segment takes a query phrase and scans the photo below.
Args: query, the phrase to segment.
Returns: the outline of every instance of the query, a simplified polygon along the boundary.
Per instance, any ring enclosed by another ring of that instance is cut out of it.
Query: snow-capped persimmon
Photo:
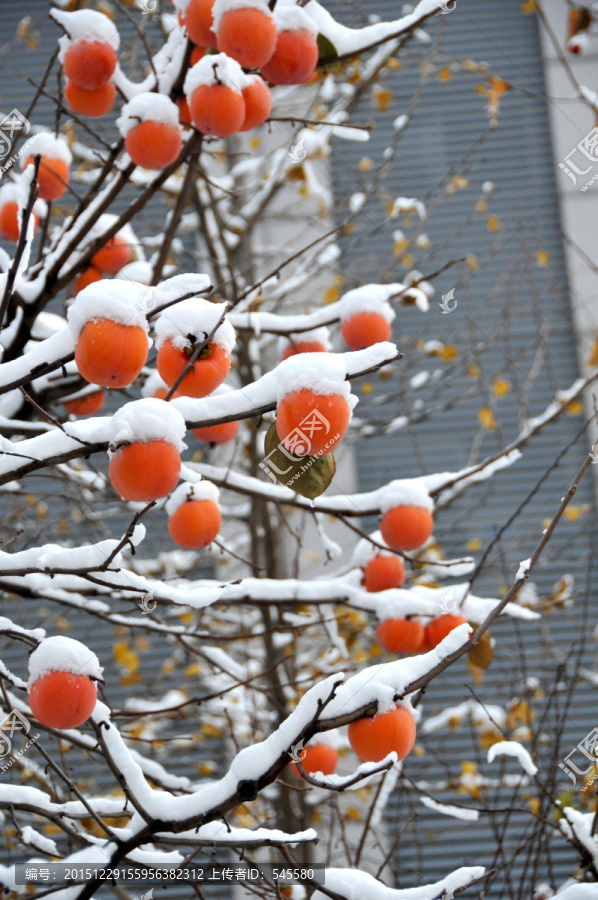
[[[87,675],[64,671],[51,671],[34,681],[29,690],[29,701],[32,713],[41,724],[49,728],[66,729],[77,728],[87,721],[95,708],[97,697],[97,690],[95,684]]]
[[[192,122],[198,130],[204,134],[223,138],[231,136],[239,131],[244,123],[246,111],[242,92],[225,84],[213,84],[211,85],[199,85],[193,92],[189,101]]]
[[[56,200],[63,196],[67,189],[70,176],[70,168],[68,164],[65,160],[57,158],[52,158],[42,155],[40,160],[40,164],[38,174],[38,195],[41,199],[48,200]],[[34,163],[34,156],[27,156],[23,168],[30,164]]]
[[[64,89],[65,98],[69,107],[74,113],[92,118],[98,118],[107,114],[113,107],[116,96],[116,88],[110,81],[95,90],[88,90],[77,85],[68,80]]]
[[[165,440],[133,441],[117,449],[111,455],[109,466],[109,478],[115,490],[123,499],[139,502],[149,502],[167,496],[176,486],[180,477],[181,461],[179,451],[173,444]]]
[[[75,294],[77,294],[86,287],[94,282],[102,280],[103,276],[101,271],[94,266],[90,266],[82,272],[79,275],[76,280],[74,290]]]
[[[396,752],[399,760],[405,759],[410,752],[414,744],[416,735],[416,728],[413,716],[409,709],[403,706],[399,706],[386,712],[379,713],[373,717],[365,717],[348,725],[348,739],[353,750],[360,759],[365,762],[378,762],[386,757],[392,751]]]
[[[142,121],[128,133],[125,142],[126,149],[133,162],[146,169],[159,170],[165,168],[173,162],[180,153],[182,142],[180,128],[169,123],[154,121]]]
[[[389,547],[400,552],[407,552],[419,549],[429,538],[433,531],[434,524],[431,512],[427,508],[410,505],[399,505],[388,510],[382,517],[380,524],[380,529],[383,539]]]
[[[115,275],[127,264],[131,261],[132,256],[131,249],[127,241],[117,233],[104,244],[94,255],[91,261],[92,265],[105,274]]]
[[[462,615],[447,613],[430,620],[426,625],[425,629],[427,645],[431,648],[437,647],[451,631],[460,625],[467,624],[467,621]]]
[[[178,106],[167,96],[159,93],[141,92],[125,104],[116,123],[121,135],[125,140],[125,149],[135,164],[145,169],[158,170],[165,168],[177,159],[181,149],[182,143]]]
[[[305,84],[309,81],[317,65],[319,53],[316,37],[310,28],[283,29],[278,31],[275,49],[270,58],[260,69],[263,78],[275,85]],[[292,7],[293,13],[304,12],[297,7]]]
[[[281,441],[287,449],[296,456],[314,456],[326,452],[331,452],[339,443],[345,432],[351,417],[350,405],[342,394],[318,394],[309,388],[304,388],[285,395],[278,403],[276,418],[276,430]]]
[[[266,64],[274,52],[277,40],[277,31],[273,16],[267,5],[259,0],[247,0],[247,6],[228,8],[221,14],[219,10],[221,0],[215,0],[214,15],[218,49],[232,58],[245,68],[258,68]]]
[[[245,117],[242,125],[240,131],[245,132],[262,124],[266,120],[270,113],[272,108],[272,95],[267,85],[259,75],[248,76],[248,85],[243,89],[242,94],[245,104]]]
[[[368,592],[376,592],[395,588],[399,588],[403,585],[405,573],[403,564],[399,556],[378,554],[370,559],[365,566],[364,571],[363,584]]]
[[[203,481],[195,485],[181,485],[166,504],[166,511],[169,516],[168,528],[173,541],[186,549],[198,550],[208,546],[218,535],[222,522],[218,499],[219,493],[214,484]]]
[[[363,311],[346,318],[341,324],[341,334],[347,346],[352,350],[357,350],[372,346],[377,343],[390,340],[391,336],[391,325],[384,316],[377,312],[371,311]]]
[[[328,745],[320,743],[316,743],[303,748],[300,755],[301,759],[301,763],[306,773],[311,774],[320,773],[324,775],[329,775],[334,774],[338,765],[338,753],[334,748]],[[299,770],[295,762],[291,762],[291,768],[296,776],[301,777]]]
[[[422,651],[425,645],[425,633],[423,623],[413,619],[391,618],[378,623],[376,630],[377,639],[380,646],[392,653],[414,654]]]
[[[146,362],[148,354],[148,341],[146,333],[141,326],[133,324],[129,325],[106,318],[101,318],[87,321],[78,335],[75,347],[75,362],[80,373],[88,382],[106,387],[119,388],[127,387],[137,378]]]
[[[63,400],[63,405],[68,414],[79,416],[85,416],[92,415],[99,411],[103,406],[105,402],[105,394],[103,390],[99,390],[77,398]]]
[[[198,440],[205,444],[212,445],[222,445],[227,443],[234,439],[238,430],[238,421],[229,422],[218,424],[201,428],[193,429],[193,433]]]
[[[88,91],[94,91],[99,89],[109,81],[115,70],[117,62],[117,56],[113,47],[104,41],[87,39],[80,39],[72,42],[64,54],[63,59],[63,68],[67,79],[75,85]]]
[[[194,397],[204,397],[212,393],[225,379],[230,369],[231,363],[230,355],[224,346],[210,341],[202,351],[178,386],[177,391],[180,395]],[[163,343],[158,352],[156,363],[157,368],[164,381],[171,387],[175,383],[188,364],[195,347],[192,343],[186,349],[181,349],[174,344],[172,340],[168,340]]]
[[[216,35],[212,29],[213,22],[212,11],[214,4],[214,0],[190,0],[184,13],[179,13],[179,22],[184,26],[191,41],[198,46],[203,48],[212,47],[216,47],[217,43]]]
[[[0,204],[0,235],[6,240],[14,243],[18,242],[20,234],[19,215],[19,209],[17,201],[8,201]],[[32,216],[34,223],[34,233],[39,229],[39,217],[34,210]]]

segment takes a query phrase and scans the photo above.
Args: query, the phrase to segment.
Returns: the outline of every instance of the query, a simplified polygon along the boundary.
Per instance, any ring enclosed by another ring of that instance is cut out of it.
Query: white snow
[[[280,356],[288,347],[298,343],[311,342],[318,342],[322,344],[327,352],[333,349],[329,339],[329,329],[325,326],[320,327],[303,332],[294,333],[288,336],[280,336],[278,343],[278,352]]]
[[[380,508],[382,515],[392,508],[400,506],[414,506],[433,512],[434,504],[421,479],[415,478],[396,480],[387,485],[380,503]]]
[[[152,370],[150,375],[144,383],[141,392],[143,398],[152,398],[157,391],[163,389],[168,390],[168,387],[159,374],[157,370]]]
[[[421,796],[420,799],[423,805],[430,809],[440,813],[440,814],[459,819],[463,821],[476,821],[479,817],[479,811],[471,808],[464,808],[449,804],[443,804],[436,801],[429,797]]]
[[[142,327],[146,334],[149,330],[146,314],[142,301],[147,296],[148,288],[140,283],[122,279],[104,279],[89,285],[79,292],[67,312],[68,323],[74,337],[77,337],[87,322],[105,318],[127,325]],[[151,341],[148,337],[148,345],[151,346]]]
[[[119,280],[126,280],[136,282],[148,286],[152,277],[152,266],[149,262],[141,260],[136,260],[122,267],[118,274]],[[154,295],[156,289],[153,290],[152,298]]]
[[[568,885],[563,889],[558,891],[554,896],[555,900],[597,900],[598,896],[598,886],[594,883],[577,883]]]
[[[368,873],[354,868],[348,869],[326,867],[323,886],[337,896],[350,900],[401,900],[436,900],[442,896],[451,895],[457,890],[482,877],[485,871],[484,867],[466,867],[458,868],[438,882],[417,887],[398,889],[388,887]],[[316,889],[311,900],[327,900],[328,895]]]
[[[96,655],[82,643],[71,638],[61,635],[44,638],[29,658],[29,688],[40,678],[49,672],[60,671],[84,675],[101,681],[103,670]]]
[[[273,17],[265,0],[215,0],[212,10],[213,23],[212,30],[217,33],[223,16],[228,12],[239,9],[252,8],[264,13],[268,18],[272,19]]]
[[[205,56],[188,71],[184,84],[185,95],[189,101],[193,93],[200,85],[211,85],[222,84],[240,93],[244,90],[248,83],[247,78],[240,65],[233,59],[222,53]]]
[[[120,41],[118,30],[112,21],[102,13],[88,9],[69,12],[54,9],[50,13],[51,17],[64,28],[66,34],[59,39],[59,61],[63,62],[71,42],[81,39],[93,39],[109,45],[118,52]]]
[[[154,398],[145,398],[124,404],[116,411],[112,418],[110,425],[110,443],[116,447],[121,444],[135,442],[146,442],[156,440],[164,440],[174,445],[180,453],[186,448],[184,441],[186,430],[185,422],[181,414],[170,403]]]
[[[531,558],[527,558],[520,562],[516,576],[516,581],[524,578],[528,572],[530,568],[531,562]]]
[[[214,303],[202,298],[189,298],[161,312],[155,324],[156,338],[156,345],[158,349],[169,339],[178,349],[184,349],[189,346],[188,336],[192,335],[199,339],[204,339],[209,336],[225,313],[227,308],[226,304]],[[234,329],[228,318],[224,318],[210,339],[211,343],[218,344],[225,348],[229,355],[233,350],[236,339]],[[154,291],[154,300],[156,295]]]
[[[145,92],[135,96],[123,106],[120,117],[116,119],[116,124],[122,137],[126,137],[129,132],[141,122],[154,121],[173,125],[180,129],[178,106],[166,95],[154,92]]]
[[[278,32],[288,30],[292,31],[297,30],[306,30],[315,37],[318,33],[317,26],[307,13],[299,6],[288,4],[289,5],[278,2],[274,11],[274,17]],[[223,0],[216,0],[217,3]]]
[[[189,295],[195,295],[208,292],[211,287],[210,277],[206,274],[188,273],[184,273],[172,277],[164,281],[153,289],[152,298],[156,308],[163,305],[172,303],[179,299],[185,298]]]
[[[26,825],[21,827],[20,837],[23,843],[49,856],[60,856],[56,843],[51,839],[42,835],[30,826]]]
[[[538,770],[526,748],[516,741],[501,741],[491,746],[488,751],[487,758],[490,764],[497,758],[501,756],[507,756],[516,758],[525,772],[532,776],[536,774]]]
[[[203,480],[193,484],[181,484],[172,493],[165,505],[165,509],[168,516],[172,516],[177,509],[184,503],[190,500],[211,500],[218,505],[220,492],[216,485],[208,481]]]
[[[382,285],[378,284],[368,284],[345,293],[338,302],[339,310],[339,315],[341,322],[360,312],[376,312],[383,316],[388,323],[392,322],[396,314],[388,302],[389,298],[399,293],[405,289],[405,285],[399,284]]]
[[[24,168],[28,157],[39,154],[49,159],[58,159],[63,161],[69,165],[72,163],[72,155],[65,139],[61,136],[55,137],[51,132],[40,132],[28,139],[23,146],[21,153],[21,167]]]
[[[446,728],[451,728],[465,720],[470,720],[479,730],[500,729],[506,724],[507,714],[503,707],[489,704],[483,704],[473,700],[467,700],[456,706],[445,708],[441,713],[425,720],[421,727],[422,732],[431,734]]]
[[[357,398],[351,394],[351,385],[346,379],[346,369],[340,354],[324,353],[303,353],[291,357],[279,363],[274,371],[277,377],[278,393],[279,400],[289,393],[303,389],[309,389],[319,396],[339,395],[345,398],[353,407],[357,402]]]

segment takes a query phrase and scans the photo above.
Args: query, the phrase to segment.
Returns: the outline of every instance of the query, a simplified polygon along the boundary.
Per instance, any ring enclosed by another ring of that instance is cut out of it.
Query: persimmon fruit
[[[260,69],[263,78],[275,85],[303,84],[308,82],[314,71],[318,61],[319,52],[316,38],[308,29],[301,29],[291,30],[281,30],[277,37],[275,50],[270,58]]]
[[[446,613],[431,620],[425,625],[426,641],[430,648],[437,647],[451,631],[460,625],[467,624],[467,620],[463,616],[456,614]]]
[[[40,163],[38,173],[38,196],[44,200],[55,200],[61,198],[66,191],[70,176],[70,169],[69,165],[65,160],[58,158],[53,158],[42,155],[40,159]],[[23,168],[34,164],[34,160],[33,156],[29,156],[25,161]]]
[[[399,760],[403,760],[410,752],[414,744],[416,735],[416,728],[412,713],[405,707],[399,706],[391,710],[378,714],[373,717],[365,717],[348,725],[348,739],[353,750],[360,759],[365,762],[378,762],[386,757],[392,751],[396,752]]]
[[[36,719],[44,726],[63,730],[77,728],[89,719],[95,707],[97,698],[97,690],[93,681],[86,675],[63,671],[51,671],[34,681],[29,692],[29,701],[31,710]]]
[[[290,342],[288,345],[283,351],[280,358],[281,362],[291,357],[301,353],[322,352],[326,352],[327,348],[319,341],[295,341],[291,344]]]
[[[20,234],[19,215],[18,205],[16,201],[8,201],[1,206],[0,211],[0,235],[6,240],[14,243],[18,242]],[[32,216],[34,223],[34,234],[39,226],[39,217],[36,212],[32,212]]]
[[[220,19],[216,36],[218,49],[237,61],[242,66],[246,68],[258,68],[266,64],[273,54],[277,43],[277,29],[272,15],[264,10],[248,5],[247,7],[230,9],[223,14]]]
[[[347,346],[352,350],[359,350],[373,345],[377,343],[390,340],[392,332],[390,324],[384,316],[377,312],[371,311],[362,311],[354,314],[345,319],[341,324],[341,334]]]
[[[132,161],[137,165],[145,169],[156,170],[164,169],[175,161],[180,152],[182,144],[180,129],[175,125],[165,122],[150,120],[146,120],[141,122],[129,131],[125,139],[125,148]]]
[[[63,405],[65,409],[69,414],[77,416],[85,416],[92,415],[99,411],[104,405],[105,401],[105,395],[103,390],[99,390],[85,395],[81,397],[63,401]]]
[[[241,92],[224,84],[200,84],[193,92],[189,100],[189,105],[192,121],[196,128],[204,134],[223,138],[232,136],[240,130],[245,120],[246,113],[245,102]]]
[[[278,436],[286,448],[296,456],[314,456],[326,452],[331,452],[340,441],[345,432],[351,417],[350,407],[346,399],[341,394],[317,394],[309,388],[304,388],[285,395],[278,404],[276,419],[276,428]],[[299,435],[305,435],[307,440]]]
[[[242,92],[242,94],[245,104],[245,117],[242,125],[239,130],[244,133],[262,124],[266,120],[270,113],[272,108],[272,96],[268,87],[261,77],[257,75],[249,76],[249,82]]]
[[[388,510],[382,517],[380,524],[380,530],[385,543],[391,548],[400,552],[406,552],[418,549],[428,540],[433,531],[434,524],[432,515],[429,510],[423,507],[408,505],[399,505]]]
[[[405,573],[403,564],[400,558],[396,556],[384,555],[379,554],[370,559],[365,566],[364,571],[363,584],[368,592],[376,592],[394,588],[399,588],[403,585]]]
[[[216,343],[208,343],[190,370],[177,387],[177,391],[180,395],[198,398],[211,394],[225,379],[230,369],[231,363],[230,355],[224,346]],[[193,351],[192,347],[181,349],[176,346],[170,338],[163,343],[158,352],[156,366],[161,377],[167,385],[173,386],[187,365]]]
[[[205,444],[214,445],[223,445],[233,440],[237,433],[238,429],[238,421],[229,422],[218,424],[201,428],[193,429],[193,433],[198,440]]]
[[[324,775],[330,775],[335,773],[339,759],[337,751],[332,747],[328,745],[319,743],[307,746],[301,752],[301,765],[308,774],[322,773]],[[295,762],[291,762],[291,768],[295,775],[301,777],[299,770]]]
[[[222,523],[219,505],[210,499],[190,499],[179,506],[169,518],[168,526],[169,532],[174,542],[186,549],[198,550],[208,546],[218,534]]]
[[[90,266],[82,272],[79,275],[76,280],[74,290],[75,294],[77,294],[87,286],[102,279],[103,277],[102,272],[94,266]]]
[[[98,90],[108,82],[115,70],[117,62],[117,56],[113,47],[109,44],[102,41],[83,38],[72,42],[63,57],[63,69],[67,79],[75,85],[89,91]]]
[[[98,250],[91,259],[91,264],[101,271],[106,274],[115,275],[127,264],[131,261],[131,249],[126,240],[117,234],[108,240],[105,245]]]
[[[114,488],[123,499],[139,502],[148,502],[164,497],[175,488],[180,476],[181,462],[179,451],[172,443],[164,440],[151,440],[146,442],[136,441],[118,448],[111,456],[109,466],[109,478]]]
[[[110,81],[95,90],[88,90],[77,85],[68,80],[64,89],[65,98],[70,109],[77,114],[93,118],[98,118],[104,116],[112,109],[116,96],[116,88]]]
[[[214,4],[214,0],[191,0],[184,14],[179,14],[179,21],[184,26],[191,41],[198,46],[203,48],[212,47],[216,47],[217,43],[216,35],[212,29],[213,20],[212,15],[212,9]]]
[[[391,618],[378,623],[375,631],[379,645],[391,653],[415,654],[421,652],[425,645],[425,630],[422,623],[413,619]]]
[[[88,382],[105,387],[122,388],[131,384],[140,373],[147,359],[148,353],[148,341],[144,329],[138,325],[128,325],[106,318],[87,321],[78,336],[75,347],[75,362],[80,373]]]

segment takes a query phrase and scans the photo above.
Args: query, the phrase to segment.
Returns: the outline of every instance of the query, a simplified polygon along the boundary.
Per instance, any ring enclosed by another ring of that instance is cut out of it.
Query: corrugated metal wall
[[[498,4],[459,0],[456,11],[438,18],[429,28],[431,44],[412,43],[379,85],[392,94],[366,95],[354,120],[376,124],[369,144],[336,143],[333,169],[339,216],[353,192],[366,189],[373,169],[393,139],[392,119],[406,113],[424,78],[427,82],[390,170],[365,210],[365,217],[344,240],[343,274],[349,288],[368,280],[399,281],[412,266],[431,274],[452,259],[471,257],[434,280],[437,293],[426,317],[412,307],[399,309],[394,334],[405,357],[390,380],[372,379],[373,393],[362,393],[357,413],[376,423],[398,415],[417,416],[439,406],[435,415],[389,436],[378,436],[356,446],[360,487],[368,491],[391,478],[455,469],[493,453],[516,436],[523,418],[544,411],[557,389],[569,386],[578,375],[575,354],[536,19],[523,13],[520,0]],[[530,897],[531,869],[522,850],[514,870],[509,872],[504,859],[532,830],[525,814],[482,816],[476,824],[462,824],[434,813],[402,794],[391,801],[384,831],[391,842],[401,832],[393,863],[399,885],[407,886],[436,879],[455,864],[496,866],[498,873],[488,896]],[[584,415],[574,409],[526,447],[522,460],[438,514],[436,534],[446,555],[482,550],[583,425]],[[556,665],[540,639],[543,629],[506,620],[492,630],[498,642],[494,663],[477,685],[462,662],[431,684],[422,702],[425,717],[477,694],[485,702],[504,703],[523,694],[522,674],[537,677],[546,692],[556,680]],[[587,475],[574,501],[579,518],[562,522],[533,578],[542,597],[565,572],[574,574],[577,591],[575,607],[546,618],[556,650],[567,652],[584,636],[589,637],[586,664],[594,663],[595,588],[586,592],[595,520],[592,475]],[[587,450],[583,436],[555,469],[501,539],[476,586],[476,593],[497,597],[514,578],[519,561],[529,556]],[[484,774],[497,775],[468,725],[464,724],[456,731],[422,739],[425,756],[411,756],[405,768],[409,777],[429,781],[431,794],[446,802],[507,808],[510,793],[489,791],[481,799],[432,787],[439,781],[458,778],[464,758],[477,763]],[[417,215],[390,220],[388,206],[397,196],[422,198],[432,212],[422,229],[431,239],[430,249],[408,246],[412,261],[403,260],[394,232],[400,228],[407,238],[417,233]],[[563,718],[563,756],[594,727],[595,690],[586,685],[578,690],[572,707]],[[489,132],[485,98],[486,71],[509,81],[515,87],[502,97],[498,127]],[[575,871],[575,856],[560,840],[551,842],[556,883]],[[387,20],[398,13],[393,0],[375,0],[366,10]],[[424,355],[420,343],[435,338],[449,346],[444,359]],[[553,878],[545,861],[546,847],[532,844],[531,859],[540,859],[539,882]],[[437,301],[453,287],[458,307],[448,315],[441,314]],[[492,431],[479,426],[479,409],[491,406],[497,425]],[[432,377],[422,389],[408,390],[409,378],[426,370]],[[341,7],[346,23],[364,22],[356,6]],[[496,831],[504,827],[505,857],[494,858]],[[489,179],[496,185],[489,195],[481,188]],[[590,603],[589,624],[584,621],[584,599]],[[540,757],[541,778],[552,776]],[[388,102],[391,108],[382,113],[375,106]]]

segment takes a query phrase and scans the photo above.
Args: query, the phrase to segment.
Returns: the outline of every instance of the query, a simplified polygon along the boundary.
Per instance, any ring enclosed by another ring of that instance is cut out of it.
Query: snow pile
[[[419,887],[400,889],[389,888],[370,874],[357,869],[331,868],[326,869],[323,886],[334,895],[349,900],[408,900],[435,900],[443,896],[453,896],[454,892],[465,887],[473,881],[482,877],[485,871],[484,867],[463,867],[454,871],[439,882]],[[311,900],[328,900],[328,895],[316,890]]]
[[[80,642],[65,636],[52,636],[44,639],[33,652],[29,659],[29,688],[40,678],[49,672],[60,671],[84,675],[97,680],[102,680],[102,674],[103,670],[96,655]]]
[[[161,313],[155,325],[156,337],[156,345],[158,349],[169,339],[178,349],[183,350],[189,346],[190,336],[195,339],[193,343],[206,339],[215,331],[209,342],[220,345],[230,354],[234,347],[236,338],[233,326],[226,318],[218,325],[227,309],[225,304],[214,303],[201,298],[192,298],[181,302]],[[152,298],[156,299],[155,291]]]
[[[202,85],[211,86],[221,84],[241,93],[248,84],[248,79],[240,65],[234,60],[223,53],[205,56],[188,71],[184,84],[184,91],[188,101],[196,89]]]
[[[153,299],[156,308],[157,307],[172,303],[180,299],[186,298],[190,295],[194,295],[208,292],[211,288],[211,284],[209,276],[204,274],[186,273],[174,276],[168,279],[153,289]]]
[[[420,479],[415,478],[413,479],[406,479],[394,480],[387,485],[380,503],[380,510],[383,515],[392,508],[403,506],[412,506],[422,508],[427,510],[433,513],[434,505],[432,500]]]
[[[77,337],[87,322],[102,319],[108,319],[125,325],[141,327],[147,335],[149,329],[144,306],[141,301],[146,299],[148,288],[139,283],[121,279],[105,279],[91,284],[78,293],[67,313],[68,323],[73,336]],[[148,346],[152,345],[148,336]]]
[[[162,390],[168,391],[168,387],[159,374],[157,370],[153,370],[143,385],[141,392],[143,398],[153,398],[157,391]]]
[[[62,136],[56,137],[51,132],[41,132],[28,139],[21,150],[21,167],[25,168],[28,158],[38,154],[49,159],[54,159],[63,161],[70,166],[72,162],[72,156],[66,141]]]
[[[396,314],[388,302],[389,298],[403,291],[405,286],[401,284],[382,285],[378,284],[369,284],[349,291],[343,295],[339,301],[339,315],[341,322],[360,312],[374,312],[383,316],[388,323],[392,322]]]
[[[554,900],[595,900],[598,896],[598,890],[595,883],[571,883],[566,885],[563,889],[558,891],[554,896]]]
[[[569,807],[564,807],[558,825],[565,836],[577,847],[580,843],[588,854],[594,865],[598,866],[598,839],[594,832],[595,812],[584,813]],[[571,900],[581,900],[581,894],[571,892]],[[594,886],[595,894],[597,888]],[[580,887],[576,885],[576,890]]]
[[[120,117],[116,120],[116,124],[122,137],[126,137],[130,131],[142,122],[149,121],[154,121],[176,126],[180,131],[179,110],[176,104],[166,95],[153,92],[145,92],[135,96],[123,106]]]
[[[435,733],[445,728],[454,728],[464,720],[470,720],[475,727],[483,731],[492,729],[496,730],[501,728],[506,724],[507,714],[502,706],[485,704],[472,700],[467,700],[456,706],[447,708],[437,715],[427,719],[421,727],[422,732],[428,734]]]
[[[177,509],[184,503],[188,501],[192,501],[211,500],[218,505],[220,492],[216,485],[207,481],[203,480],[194,484],[182,484],[173,492],[165,505],[165,509],[168,516],[172,516]]]
[[[346,379],[346,367],[340,355],[325,353],[303,353],[290,357],[279,364],[274,371],[277,377],[278,393],[278,401],[288,394],[303,389],[308,389],[319,395],[339,395],[344,397],[353,409],[357,402],[357,397],[351,394],[351,385]]]
[[[146,261],[140,260],[136,260],[124,266],[118,273],[120,280],[126,280],[136,282],[148,286],[152,277],[152,265]]]
[[[186,431],[185,421],[182,416],[170,403],[154,398],[145,398],[127,403],[117,410],[110,423],[110,445],[116,447],[133,442],[147,442],[155,440],[164,440],[174,445],[180,453],[187,447],[183,441]]]
[[[516,582],[524,578],[525,578],[530,569],[531,565],[531,558],[527,558],[520,562],[516,576]]]
[[[250,8],[258,10],[266,15],[271,19],[273,18],[267,3],[263,0],[215,0],[212,9],[213,22],[212,29],[216,34],[219,27],[223,16],[229,11],[247,8]]]
[[[476,821],[479,817],[479,811],[471,808],[464,808],[449,804],[442,804],[429,797],[423,796],[419,798],[424,806],[443,815],[459,819],[463,821]]]
[[[521,744],[515,741],[502,741],[491,746],[488,751],[487,758],[490,764],[498,757],[503,756],[508,756],[516,758],[525,772],[532,776],[536,774],[538,770],[529,753]]]
[[[278,3],[274,12],[274,19],[279,33],[286,30],[294,31],[297,30],[306,30],[316,38],[319,29],[303,9],[298,6],[290,5],[285,5]]]
[[[65,12],[54,9],[49,14],[67,33],[59,39],[59,59],[62,64],[66,54],[72,42],[82,39],[96,40],[109,45],[116,53],[120,45],[120,39],[118,31],[112,21],[102,13],[88,9],[71,12]]]
[[[280,337],[278,343],[278,351],[280,356],[290,346],[300,343],[312,343],[317,342],[323,345],[325,351],[332,351],[332,346],[329,339],[329,329],[325,326],[316,328],[303,332]]]

